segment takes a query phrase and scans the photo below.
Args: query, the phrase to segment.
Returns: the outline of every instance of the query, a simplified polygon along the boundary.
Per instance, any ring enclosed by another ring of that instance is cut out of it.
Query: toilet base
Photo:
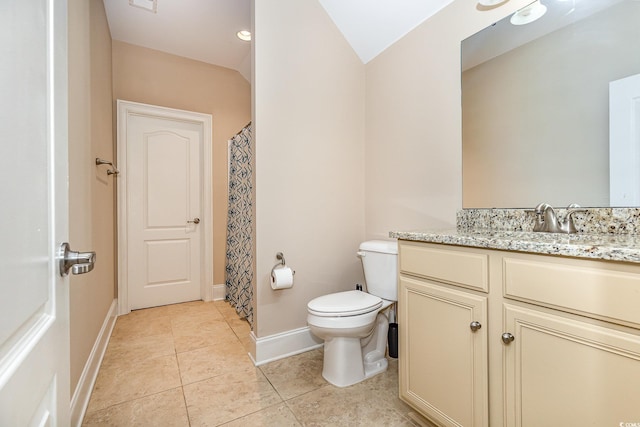
[[[356,384],[376,375],[385,372],[388,367],[388,362],[385,356],[376,350],[369,353],[362,358],[361,344],[359,339],[347,338],[334,338],[325,342],[323,368],[322,375],[325,380],[338,387],[346,387]],[[344,354],[354,354],[353,351],[358,353],[353,357],[345,358]]]
[[[346,387],[362,381],[366,378],[362,358],[361,344],[359,338],[345,337],[333,337],[325,340],[324,347],[324,355],[322,376],[330,383],[339,387]]]
[[[325,337],[323,368],[322,376],[330,383],[339,387],[345,387],[355,384],[387,370],[388,362],[385,356],[387,330],[388,332],[388,319],[384,314],[378,313],[376,320],[376,325],[372,334],[363,339],[356,337],[334,337],[329,336]]]
[[[375,350],[365,355],[364,359],[364,363],[365,379],[369,378],[378,374],[386,371],[388,366],[388,362],[385,356],[378,351]]]

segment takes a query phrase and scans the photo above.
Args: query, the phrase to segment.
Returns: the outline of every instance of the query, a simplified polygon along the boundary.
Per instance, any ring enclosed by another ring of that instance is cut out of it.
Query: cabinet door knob
[[[502,334],[501,338],[504,344],[510,344],[516,338],[510,333],[507,332]]]
[[[470,328],[474,333],[482,327],[481,323],[476,321],[472,321],[470,324]]]

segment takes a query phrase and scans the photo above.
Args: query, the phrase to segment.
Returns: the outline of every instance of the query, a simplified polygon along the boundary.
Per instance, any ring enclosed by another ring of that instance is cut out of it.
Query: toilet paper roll
[[[293,285],[293,276],[294,274],[290,267],[284,267],[273,269],[270,280],[272,289],[282,289],[291,288]]]

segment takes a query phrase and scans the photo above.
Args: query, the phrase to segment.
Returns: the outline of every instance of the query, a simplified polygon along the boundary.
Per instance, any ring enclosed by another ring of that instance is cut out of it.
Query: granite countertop
[[[581,233],[573,234],[548,233],[521,231],[498,231],[486,229],[465,230],[459,229],[439,230],[393,231],[389,233],[389,237],[407,240],[491,249],[515,251],[539,254],[555,255],[636,263],[640,263],[640,235],[634,234],[585,234]]]

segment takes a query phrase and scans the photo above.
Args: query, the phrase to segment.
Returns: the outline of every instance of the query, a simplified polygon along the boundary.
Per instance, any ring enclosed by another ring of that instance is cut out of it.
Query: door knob
[[[68,274],[70,269],[74,275],[87,273],[93,270],[95,264],[96,256],[95,252],[79,252],[71,251],[69,244],[65,242],[61,244],[58,255],[59,261],[59,274],[64,277]]]
[[[474,332],[475,332],[480,329],[481,329],[481,323],[476,321],[472,321],[470,324],[470,329]]]
[[[187,223],[191,223],[198,224],[200,223],[200,219],[196,217],[192,220],[188,220]]]
[[[502,334],[501,338],[504,344],[508,344],[507,345],[514,341],[515,337],[510,333],[507,332]]]

